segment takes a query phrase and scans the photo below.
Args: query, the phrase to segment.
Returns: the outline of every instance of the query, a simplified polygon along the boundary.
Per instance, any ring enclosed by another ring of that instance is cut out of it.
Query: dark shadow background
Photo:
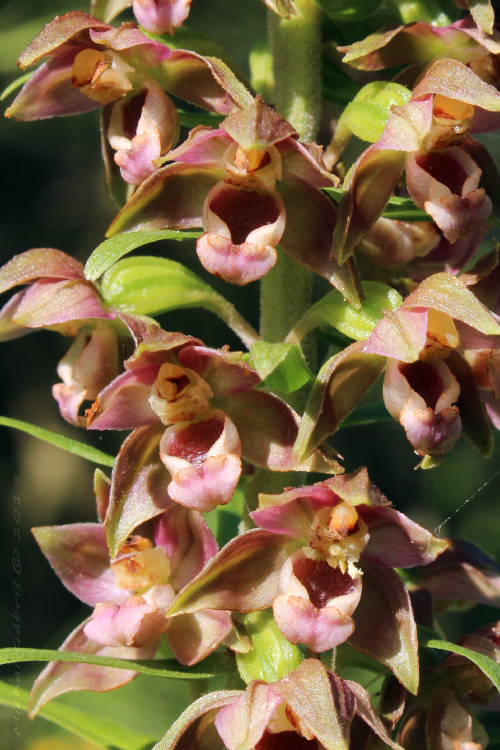
[[[95,520],[91,464],[23,434],[0,427],[0,550],[3,575],[0,579],[0,644],[13,646],[14,578],[21,584],[20,610],[22,646],[57,648],[67,634],[86,615],[81,605],[62,586],[37,548],[30,527]],[[0,141],[2,172],[0,211],[0,263],[32,247],[55,247],[84,262],[99,243],[116,212],[105,191],[98,128],[98,112],[30,124],[0,119]],[[463,536],[497,557],[499,553],[500,470],[498,438],[493,456],[486,462],[462,439],[440,468],[425,472],[413,470],[418,461],[398,424],[345,428],[332,441],[344,457],[347,472],[366,464],[373,479],[398,508],[443,537]],[[42,331],[0,346],[0,414],[22,419],[80,439],[84,434],[64,423],[49,390],[57,380],[56,365],[71,343],[58,334]],[[189,699],[186,686],[142,677],[116,695],[68,695],[62,700],[116,717],[141,731],[162,734]],[[256,0],[194,0],[189,26],[209,33],[229,49],[237,63],[248,73],[247,61],[252,42],[266,32],[265,6]],[[0,2],[0,84],[2,89],[16,77],[15,58],[53,15],[72,9],[88,10],[87,3],[66,4],[55,0]],[[143,254],[162,255],[181,261],[227,296],[254,326],[258,326],[258,284],[242,289],[228,285],[203,272],[191,243],[161,243],[142,249]],[[58,732],[51,724],[23,721],[20,739],[14,734],[12,713],[7,709],[0,714],[0,731],[4,750],[83,748],[91,747]],[[199,336],[209,345],[241,348],[238,340],[211,312],[185,310],[162,316],[163,327]],[[447,615],[446,625],[449,638],[498,618],[498,611],[478,606],[466,615]],[[86,439],[109,453],[117,449],[117,436],[89,434]],[[25,664],[22,671],[27,686],[36,670]],[[18,577],[11,560],[17,550],[21,567]],[[491,136],[488,144],[498,152],[499,138]]]

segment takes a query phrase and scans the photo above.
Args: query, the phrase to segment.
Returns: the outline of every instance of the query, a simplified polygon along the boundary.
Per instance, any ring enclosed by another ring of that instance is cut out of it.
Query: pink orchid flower
[[[296,461],[292,449],[298,430],[298,416],[284,401],[271,394],[255,388],[261,382],[257,373],[243,361],[242,353],[207,348],[198,340],[181,334],[167,333],[151,321],[141,331],[135,330],[136,351],[125,363],[125,371],[99,393],[93,406],[88,412],[88,429],[134,429],[122,450],[124,455],[134,450],[147,426],[152,440],[156,440],[160,458],[172,476],[168,490],[170,497],[180,503],[200,511],[207,511],[230,501],[241,473],[241,456],[255,464],[278,471],[321,471],[330,473],[341,470],[338,464],[318,451],[305,463]]]
[[[357,284],[353,269],[349,264],[342,268],[328,257],[336,216],[335,205],[318,188],[336,185],[338,180],[325,169],[319,147],[314,144],[302,144],[292,126],[257,97],[246,109],[229,115],[216,130],[202,126],[194,129],[185,143],[166,155],[165,159],[173,162],[159,170],[137,191],[115,220],[108,231],[108,236],[132,230],[203,227],[204,234],[197,242],[197,253],[204,267],[210,272],[235,284],[246,284],[265,275],[276,264],[278,244],[294,260],[328,280],[350,299],[357,299]]]
[[[349,750],[352,722],[363,722],[374,739],[380,738],[385,745],[395,750],[402,750],[391,738],[386,727],[372,707],[368,692],[359,684],[339,677],[325,668],[318,659],[306,659],[294,670],[277,682],[268,683],[258,680],[251,681],[245,691],[220,691],[206,695],[196,701],[173,725],[166,735],[156,746],[157,750],[178,750],[185,747],[196,750],[208,747],[219,750]]]
[[[217,543],[200,514],[173,503],[143,535],[131,535],[115,557],[110,559],[103,523],[109,499],[110,483],[100,471],[95,478],[100,522],[34,529],[35,536],[45,556],[65,586],[83,602],[93,608],[93,614],[73,631],[60,648],[64,650],[134,659],[153,658],[164,634],[176,658],[183,664],[190,665],[199,661],[216,649],[229,635],[233,627],[229,612],[204,610],[177,620],[166,618],[166,612],[177,591],[187,584],[218,551]],[[31,714],[35,713],[48,701],[68,691],[87,689],[99,692],[112,689],[128,682],[136,676],[137,672],[77,663],[52,662],[46,667],[36,681],[31,694]]]
[[[146,36],[132,23],[123,23],[118,29],[78,10],[56,18],[46,26],[20,57],[19,65],[23,70],[48,57],[26,82],[5,115],[16,119],[29,120],[86,112],[104,106],[103,121],[104,155],[111,148],[123,179],[133,185],[139,185],[155,171],[154,161],[171,149],[178,137],[179,119],[174,105],[164,89],[199,106],[224,114],[232,111],[246,101],[246,91],[221,61],[205,59],[196,53],[179,49],[175,50]],[[110,180],[114,168],[108,157],[107,169]]]
[[[401,107],[394,107],[380,140],[366,149],[351,168],[346,178],[332,248],[332,255],[341,263],[349,257],[367,232],[379,217],[405,169],[408,193],[416,205],[428,213],[451,243],[482,230],[491,212],[492,204],[483,187],[479,187],[482,172],[489,170],[491,158],[485,155],[485,150],[468,134],[486,132],[497,128],[500,123],[500,93],[492,86],[484,82],[464,64],[452,59],[442,59],[433,63],[415,89],[409,102]]]
[[[398,77],[399,81],[406,83],[413,82],[424,72],[425,68],[439,58],[451,58],[465,64],[485,82],[495,85],[499,83],[498,55],[500,54],[500,33],[495,29],[486,32],[470,15],[446,27],[436,26],[420,21],[398,26],[385,27],[364,39],[349,45],[338,47],[339,51],[345,53],[343,62],[358,70],[375,71],[402,65],[409,66]]]
[[[376,658],[391,669],[405,686],[414,693],[418,679],[415,627],[408,592],[393,567],[407,568],[432,562],[448,545],[393,509],[387,499],[369,480],[365,468],[352,474],[336,477],[314,485],[287,490],[282,495],[259,495],[259,508],[250,515],[259,528],[247,532],[232,540],[176,598],[169,611],[170,616],[194,611],[206,606],[245,612],[272,607],[278,627],[291,643],[303,643],[315,651],[325,651],[348,640],[350,645]]]
[[[487,348],[497,350],[500,345],[500,325],[497,317],[482,304],[460,277],[442,272],[428,277],[408,296],[397,310],[386,310],[366,340],[353,343],[326,363],[321,369],[312,391],[296,444],[297,455],[303,458],[337,429],[378,376],[385,370],[383,397],[387,409],[404,427],[409,440],[419,455],[439,457],[445,455],[463,433],[486,456],[492,451],[492,431],[483,400],[471,368],[462,352],[480,351]]]
[[[74,338],[74,342],[59,364],[57,370],[62,382],[53,386],[53,394],[58,403],[62,416],[70,423],[80,426],[86,422],[78,413],[84,400],[94,400],[98,394],[119,372],[118,346],[120,337],[129,335],[125,326],[113,311],[104,304],[95,286],[85,279],[83,265],[63,252],[48,248],[32,249],[17,256],[0,268],[0,293],[18,285],[27,284],[27,288],[15,294],[4,306],[0,312],[0,341],[15,338],[40,328],[50,329]]]

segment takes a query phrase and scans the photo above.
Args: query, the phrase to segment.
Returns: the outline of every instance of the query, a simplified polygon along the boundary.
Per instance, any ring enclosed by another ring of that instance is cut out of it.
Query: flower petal
[[[64,526],[38,527],[33,530],[36,539],[48,561],[66,588],[86,604],[94,606],[101,601],[123,601],[127,593],[117,588],[110,566],[110,557],[102,524],[79,523]]]

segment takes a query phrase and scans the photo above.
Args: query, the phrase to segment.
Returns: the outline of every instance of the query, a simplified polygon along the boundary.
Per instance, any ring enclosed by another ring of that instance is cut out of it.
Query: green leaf
[[[365,298],[359,310],[349,304],[337,290],[332,290],[308,310],[288,335],[286,341],[295,343],[300,342],[310,331],[319,326],[326,325],[333,327],[353,340],[364,340],[369,337],[378,321],[382,318],[384,309],[395,310],[402,304],[402,298],[396,290],[381,283],[368,281],[363,283]]]
[[[181,264],[168,259],[149,256],[141,256],[120,261],[107,271],[101,282],[101,290],[104,298],[111,307],[124,312],[135,314],[155,315],[171,310],[192,307],[201,307],[218,315],[242,340],[249,347],[259,336],[230,303],[196,275]],[[117,239],[127,235],[119,235]],[[151,234],[143,232],[136,234]]]
[[[447,651],[466,657],[480,668],[483,673],[490,679],[498,691],[500,691],[500,665],[488,656],[449,642],[432,638],[425,638],[420,638],[419,645],[422,647]]]
[[[103,452],[93,447],[46,429],[15,419],[0,416],[0,425],[17,429],[85,459],[104,466],[112,467],[114,463],[114,457]]]
[[[247,684],[254,679],[259,679],[269,682],[277,681],[296,668],[305,658],[301,649],[297,646],[293,645],[282,635],[277,626],[271,609],[249,613],[241,617],[253,647],[251,651],[236,654],[237,665],[241,677]]]
[[[186,679],[190,680],[207,679],[218,674],[226,674],[234,671],[234,663],[231,658],[223,654],[211,655],[204,662],[207,668],[203,671],[197,671],[192,667],[186,667],[180,664],[175,660],[152,660],[136,661],[76,652],[28,648],[2,648],[0,652],[0,664],[6,664],[32,661],[51,662],[49,661],[83,663],[107,667],[111,667],[128,670],[133,670],[143,674],[171,679]]]
[[[85,266],[85,275],[88,280],[95,281],[119,259],[133,250],[146,244],[166,239],[177,240],[198,238],[202,234],[201,230],[158,230],[154,231],[140,231],[123,233],[106,240],[97,247],[91,255]]]
[[[50,705],[42,708],[38,715],[43,718],[65,729],[74,735],[109,750],[144,750],[151,747],[157,740],[153,737],[137,732],[131,728],[125,727],[105,717],[54,701]],[[29,692],[15,685],[0,681],[0,705],[9,706],[27,711],[29,702]]]
[[[322,92],[323,98],[345,107],[352,101],[360,89],[359,85],[336,66],[334,62],[323,56],[322,61]]]
[[[416,206],[411,199],[398,196],[392,196],[382,214],[382,217],[400,221],[417,221],[430,222],[431,218],[427,213]],[[340,200],[342,193],[342,188],[323,188],[324,191],[333,197],[336,201]]]
[[[0,102],[7,98],[11,94],[26,83],[33,74],[34,71],[30,71],[17,78],[8,85],[3,91],[0,95]]]
[[[284,393],[290,393],[299,389],[314,377],[307,364],[299,344],[281,343],[271,343],[259,341],[252,345],[250,353],[250,363],[256,370],[259,375],[269,388],[278,390]]]

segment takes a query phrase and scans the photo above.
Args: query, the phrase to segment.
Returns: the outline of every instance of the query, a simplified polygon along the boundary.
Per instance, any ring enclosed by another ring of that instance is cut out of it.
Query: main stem
[[[284,19],[269,11],[269,31],[271,50],[273,56],[275,107],[294,127],[303,141],[316,140],[321,109],[321,51],[320,12],[312,0],[295,0],[294,4],[297,14],[290,19]],[[261,334],[263,339],[270,342],[282,342],[292,327],[309,307],[311,302],[311,274],[280,251],[277,265],[263,279],[261,289]]]
[[[298,14],[290,19],[283,19],[269,11],[269,32],[274,74],[274,106],[294,127],[303,141],[312,141],[316,139],[321,111],[321,45],[320,12],[312,0],[295,0],[294,6]],[[310,307],[312,283],[311,273],[295,262],[278,249],[278,260],[274,268],[263,278],[261,286],[261,313],[260,330],[263,340],[270,342],[282,342],[295,324]],[[288,473],[272,472],[256,467],[253,486],[248,494],[247,503],[249,507],[256,507],[257,492],[279,493],[285,486],[300,483],[302,475],[295,472]],[[301,413],[305,405],[304,395],[299,392],[289,401]],[[314,365],[314,345],[304,351],[307,359]]]

